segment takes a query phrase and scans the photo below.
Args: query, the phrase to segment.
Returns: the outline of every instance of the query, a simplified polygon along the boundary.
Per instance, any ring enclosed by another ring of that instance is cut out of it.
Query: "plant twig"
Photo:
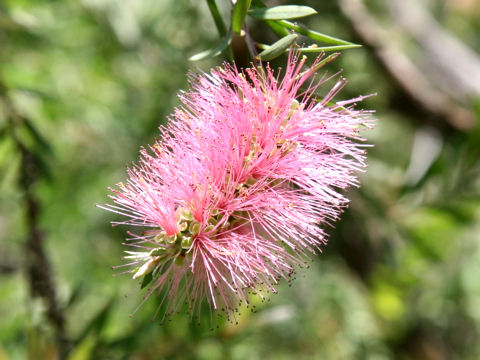
[[[29,151],[22,144],[17,144],[21,152],[21,162],[22,172],[20,180],[21,187],[24,192],[24,202],[25,206],[28,230],[27,240],[25,244],[26,256],[26,265],[32,296],[37,296],[43,299],[47,305],[47,317],[49,321],[55,329],[60,352],[63,358],[67,351],[68,345],[68,341],[65,329],[65,317],[57,301],[56,290],[52,273],[52,269],[44,248],[44,234],[39,227],[39,217],[41,209],[40,203],[33,193],[31,185],[36,181],[29,170],[35,167],[34,159]]]
[[[13,105],[9,99],[5,86],[0,82],[0,101],[3,105],[9,128],[9,132],[14,143],[21,156],[21,170],[19,178],[19,186],[23,194],[28,233],[25,245],[25,265],[32,296],[42,298],[45,302],[47,306],[47,318],[55,330],[60,353],[60,358],[65,358],[68,351],[69,341],[66,334],[65,323],[65,318],[62,310],[57,301],[57,296],[51,266],[44,248],[44,235],[39,226],[39,218],[41,211],[40,201],[36,198],[33,190],[33,186],[39,179],[37,160],[34,155],[19,139],[16,135],[15,127],[22,125],[22,119],[15,110]]]
[[[442,27],[425,8],[420,2],[409,0],[394,0],[387,2],[393,17],[421,46],[425,60],[422,69],[437,86],[450,96],[460,102],[467,103],[473,97],[480,97],[480,56],[453,34]]]

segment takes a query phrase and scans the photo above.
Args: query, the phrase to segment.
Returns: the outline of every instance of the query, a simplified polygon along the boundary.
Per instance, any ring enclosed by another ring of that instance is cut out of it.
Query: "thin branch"
[[[39,177],[37,160],[32,152],[20,141],[16,135],[15,128],[23,124],[20,116],[15,110],[13,105],[8,97],[7,90],[0,80],[0,100],[3,104],[4,111],[8,122],[9,132],[12,139],[21,156],[21,171],[19,179],[19,187],[23,193],[28,232],[27,238],[25,244],[25,265],[29,281],[32,296],[37,296],[43,299],[47,306],[47,317],[55,330],[61,358],[65,358],[68,351],[69,341],[66,334],[65,323],[65,318],[62,309],[58,304],[52,269],[44,248],[44,235],[39,226],[39,218],[41,211],[40,201],[36,198],[33,189],[33,185],[37,182]]]
[[[460,102],[467,103],[473,97],[480,97],[480,56],[454,35],[442,27],[425,8],[421,3],[415,0],[391,0],[388,4],[393,17],[420,45],[425,58],[425,63],[422,70],[446,93]]]
[[[49,321],[55,329],[61,355],[62,359],[67,352],[68,344],[65,328],[65,317],[57,301],[56,290],[54,282],[52,269],[44,248],[44,234],[39,227],[40,203],[33,193],[32,186],[37,179],[33,178],[30,170],[35,167],[35,160],[30,152],[22,144],[16,143],[21,153],[21,165],[22,171],[20,179],[21,188],[24,192],[24,200],[28,229],[28,236],[25,244],[26,254],[26,264],[30,285],[32,295],[44,299],[47,305],[47,317]]]

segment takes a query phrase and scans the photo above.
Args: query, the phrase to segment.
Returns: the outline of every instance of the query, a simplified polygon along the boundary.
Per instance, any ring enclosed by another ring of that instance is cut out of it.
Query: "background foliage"
[[[341,69],[350,82],[336,100],[378,92],[359,106],[376,110],[378,126],[364,135],[376,146],[369,151],[369,170],[362,177],[362,189],[350,191],[351,205],[334,229],[328,246],[307,271],[302,271],[290,289],[284,283],[268,303],[257,303],[257,312],[241,311],[237,325],[219,321],[211,331],[208,313],[200,325],[192,324],[184,313],[163,325],[151,320],[156,304],[153,298],[130,319],[129,315],[141,299],[137,284],[126,277],[112,277],[110,266],[120,263],[124,229],[109,227],[114,216],[94,207],[106,201],[107,187],[125,178],[125,164],[136,160],[139,147],[152,141],[178,101],[174,93],[187,87],[185,74],[190,68],[207,70],[221,61],[219,57],[192,64],[188,57],[219,44],[219,37],[206,2],[179,0],[68,0],[62,1],[3,0],[0,9],[0,359],[199,359],[480,359],[480,168],[479,93],[457,75],[448,86],[453,69],[478,60],[480,5],[477,1],[432,0],[417,2],[435,18],[440,28],[469,49],[473,59],[462,57],[445,41],[443,51],[454,56],[448,67],[431,71],[437,57],[428,42],[408,30],[387,2],[371,0],[353,12],[359,1],[304,1],[320,14],[301,20],[312,29],[366,45],[346,52],[326,68],[331,73]],[[36,273],[46,272],[46,266],[31,268],[43,255],[33,244],[42,244],[53,275],[43,294],[34,285]],[[262,22],[249,17],[246,21],[253,39],[269,45],[279,39]],[[402,67],[396,77],[391,68],[404,55],[428,82],[428,88]],[[233,35],[232,46],[237,64],[248,64],[248,51],[242,39]],[[47,307],[50,285],[55,284],[56,308]],[[218,1],[220,11],[227,24],[231,11],[227,3]],[[383,32],[384,40],[366,35],[375,23]],[[362,9],[370,16],[364,23],[355,22]],[[426,96],[438,96],[442,101],[428,103]],[[475,80],[475,70],[466,74]],[[415,14],[406,1],[405,9]],[[395,55],[385,62],[385,54]]]

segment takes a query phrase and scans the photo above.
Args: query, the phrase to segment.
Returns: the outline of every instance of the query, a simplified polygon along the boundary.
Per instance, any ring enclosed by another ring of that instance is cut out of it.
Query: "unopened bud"
[[[157,261],[155,261],[157,260],[152,258],[141,266],[137,272],[133,275],[133,279],[136,279],[141,277],[149,273],[153,270],[156,265]]]
[[[211,225],[207,225],[204,230],[205,233],[207,233],[213,230],[215,226],[210,224]]]
[[[192,244],[192,237],[184,236],[181,241],[181,247],[186,250],[190,248]]]
[[[161,231],[161,232],[157,234],[154,238],[154,241],[159,242],[164,242],[166,238],[166,233],[165,231]]]
[[[175,243],[177,239],[177,235],[175,233],[174,235],[168,236],[167,236],[165,240],[166,240],[166,242],[170,244],[174,244]]]
[[[192,221],[189,227],[189,232],[193,235],[195,235],[199,233],[200,229],[200,224],[194,221]]]
[[[185,220],[189,221],[193,220],[193,215],[191,211],[187,209],[185,209],[180,213],[180,217]]]
[[[181,232],[185,231],[188,227],[188,223],[186,222],[180,222],[178,225],[178,231]]]

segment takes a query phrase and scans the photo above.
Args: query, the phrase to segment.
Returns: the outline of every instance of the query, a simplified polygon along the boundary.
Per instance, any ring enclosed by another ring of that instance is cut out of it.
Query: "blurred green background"
[[[330,242],[307,270],[302,270],[291,288],[283,283],[269,302],[256,304],[258,312],[240,311],[237,325],[220,321],[212,331],[207,311],[201,325],[191,324],[187,314],[179,314],[163,325],[152,319],[157,300],[152,298],[131,319],[129,315],[141,300],[139,285],[128,276],[112,277],[111,266],[121,263],[125,228],[111,228],[109,222],[119,218],[94,206],[107,202],[107,187],[125,179],[125,167],[137,158],[139,147],[152,141],[178,102],[176,92],[187,87],[186,74],[189,70],[207,70],[221,61],[220,57],[197,63],[188,62],[188,57],[218,43],[218,35],[205,1],[169,0],[1,0],[0,5],[0,359],[299,359],[480,359],[480,156],[479,103],[480,3],[474,0],[384,1],[340,1],[266,2],[272,4],[302,3],[314,7],[320,14],[301,20],[313,29],[365,45],[360,49],[348,50],[325,69],[332,73],[340,69],[350,82],[337,100],[378,92],[358,107],[376,110],[377,126],[364,134],[375,146],[369,150],[368,172],[361,175],[362,188],[350,190],[351,205],[331,232]],[[277,39],[262,23],[247,20],[254,39],[269,44]],[[36,273],[49,272],[44,260],[49,259],[52,277],[44,286],[44,294],[32,289]],[[237,63],[244,64],[247,50],[238,37],[233,42]],[[52,296],[52,284],[55,288],[56,308],[49,310],[44,299]],[[229,1],[217,1],[228,21]],[[44,243],[44,252],[33,244]]]

